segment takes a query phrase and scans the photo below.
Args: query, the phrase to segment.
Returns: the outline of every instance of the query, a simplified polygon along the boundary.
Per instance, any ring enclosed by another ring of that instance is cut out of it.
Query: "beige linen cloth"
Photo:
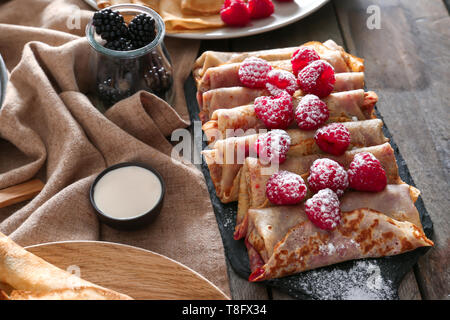
[[[194,166],[171,158],[172,145],[167,139],[175,129],[188,127],[189,123],[183,89],[183,85],[198,51],[199,42],[190,40],[166,39],[166,44],[174,62],[177,97],[173,108],[155,96],[145,92],[140,92],[116,104],[104,114],[100,113],[85,95],[92,87],[88,61],[90,48],[84,37],[84,27],[94,12],[81,0],[13,0],[0,2],[0,52],[4,58],[10,74],[6,100],[0,113],[0,189],[38,177],[47,183],[41,193],[31,201],[0,209],[0,230],[23,246],[60,240],[101,240],[129,244],[157,252],[179,261],[203,275],[230,296],[223,246],[203,176]],[[163,176],[167,186],[164,206],[161,214],[153,224],[138,231],[118,231],[99,223],[88,197],[90,186],[97,174],[108,166],[125,161],[140,161],[155,167]],[[67,21],[75,16],[81,17],[81,29],[69,29]]]

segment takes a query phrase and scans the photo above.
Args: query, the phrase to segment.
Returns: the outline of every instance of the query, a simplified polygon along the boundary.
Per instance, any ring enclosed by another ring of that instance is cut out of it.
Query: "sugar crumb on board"
[[[329,270],[318,269],[318,270],[307,271],[301,278],[287,280],[290,287],[304,293],[313,299],[328,300],[387,300],[396,299],[396,293],[391,280],[383,279],[378,265],[370,261],[359,260],[354,262],[353,266],[349,270],[344,270],[336,268]]]

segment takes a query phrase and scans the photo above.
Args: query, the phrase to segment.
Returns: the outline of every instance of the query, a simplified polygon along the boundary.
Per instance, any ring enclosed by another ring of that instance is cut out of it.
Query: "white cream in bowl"
[[[108,172],[99,179],[94,187],[93,199],[97,207],[103,214],[116,219],[128,219],[136,217],[146,213],[153,209],[158,203],[162,194],[162,186],[158,176],[151,171],[138,166],[127,166],[114,169]]]

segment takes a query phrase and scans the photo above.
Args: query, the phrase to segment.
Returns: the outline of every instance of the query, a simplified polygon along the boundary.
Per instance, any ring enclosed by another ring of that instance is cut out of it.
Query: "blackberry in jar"
[[[95,13],[93,18],[92,23],[95,27],[96,33],[101,36],[101,38],[108,41],[128,37],[129,30],[126,24],[125,24],[123,16],[119,12],[113,11],[110,9],[104,9]]]
[[[165,100],[170,104],[173,98],[173,73],[170,58],[163,42],[165,30],[164,22],[156,12],[147,7],[131,4],[123,4],[109,7],[108,11],[103,10],[94,14],[94,17],[86,29],[87,38],[92,48],[90,61],[95,79],[95,93],[102,109],[106,109],[139,91],[144,90],[154,94]],[[127,30],[122,29],[121,21],[123,22]],[[131,21],[128,25],[124,21]]]

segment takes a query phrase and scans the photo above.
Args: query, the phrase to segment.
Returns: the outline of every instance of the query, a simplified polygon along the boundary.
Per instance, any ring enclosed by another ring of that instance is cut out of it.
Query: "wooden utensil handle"
[[[38,179],[34,179],[21,184],[6,188],[0,190],[0,208],[6,207],[32,198],[36,196],[44,187],[44,183]]]

